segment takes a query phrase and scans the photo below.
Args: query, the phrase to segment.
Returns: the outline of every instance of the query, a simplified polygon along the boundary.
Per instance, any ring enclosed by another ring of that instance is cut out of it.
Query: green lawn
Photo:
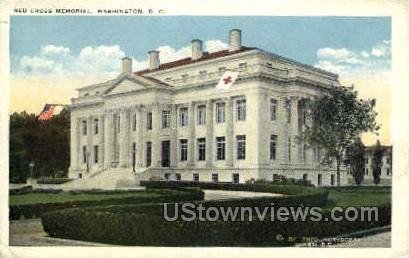
[[[97,193],[99,194],[87,193],[79,193],[75,194],[67,192],[55,193],[33,193],[17,195],[10,195],[9,202],[10,206],[17,205],[33,204],[42,203],[59,203],[75,201],[93,201],[100,200],[115,199],[131,197],[157,197],[162,196],[158,193],[155,193],[143,191],[138,192],[129,192],[109,194],[105,194]]]
[[[329,192],[328,200],[328,204],[326,208],[337,206],[345,207],[350,206],[375,206],[382,205],[387,203],[391,203],[391,188],[387,187],[348,187],[342,188],[328,188]]]

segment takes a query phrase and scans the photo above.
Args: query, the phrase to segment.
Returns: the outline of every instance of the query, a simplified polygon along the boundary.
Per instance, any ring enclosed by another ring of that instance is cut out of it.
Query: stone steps
[[[64,184],[64,188],[69,189],[110,189],[131,188],[139,186],[139,180],[140,180],[138,175],[143,173],[147,168],[137,170],[136,172],[132,172],[130,169],[118,168],[111,168],[99,173],[82,179],[78,179],[74,181]]]

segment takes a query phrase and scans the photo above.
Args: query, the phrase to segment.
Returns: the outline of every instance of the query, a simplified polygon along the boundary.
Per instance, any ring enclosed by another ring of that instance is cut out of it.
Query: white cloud
[[[90,46],[83,47],[77,55],[73,54],[69,47],[52,45],[42,46],[37,55],[29,56],[27,55],[20,58],[16,72],[12,72],[18,76],[33,76],[37,75],[46,76],[88,75],[92,76],[97,75],[103,75],[114,76],[120,72],[120,59],[126,55],[119,45],[114,45],[110,46],[102,45],[94,47]],[[178,49],[165,45],[157,48],[160,53],[160,57],[161,63],[171,62],[180,59],[186,58],[191,56],[191,44]],[[220,51],[227,48],[227,44],[219,40],[209,40],[204,43],[204,50],[210,52]],[[133,59],[133,70],[135,71],[147,68],[149,64],[147,54],[144,60]]]
[[[371,48],[359,51],[355,51],[345,48],[332,48],[328,47],[319,49],[317,51],[317,58],[318,60],[315,66],[319,68],[340,74],[342,76],[349,76],[357,74],[389,73],[390,67],[390,60],[391,56],[390,49],[390,41],[383,40],[385,41],[380,42]]]
[[[70,51],[71,50],[67,47],[51,45],[47,45],[43,47],[42,46],[40,53],[42,55],[61,55],[65,56],[69,55]]]
[[[225,49],[227,49],[228,46],[227,45],[225,42],[218,40],[210,40],[205,42],[205,50],[209,52],[216,52]]]
[[[120,66],[119,60],[125,56],[125,54],[118,45],[110,46],[106,46],[102,45],[94,48],[89,46],[86,47],[81,50],[73,65],[72,70],[75,73],[89,74],[108,73],[112,73],[117,72]]]

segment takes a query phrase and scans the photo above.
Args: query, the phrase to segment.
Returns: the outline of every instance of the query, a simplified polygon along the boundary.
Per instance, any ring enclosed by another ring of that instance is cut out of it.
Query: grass
[[[109,194],[105,194],[97,193],[99,194],[85,193],[80,193],[75,194],[67,192],[55,193],[33,193],[17,195],[10,195],[9,202],[10,206],[17,205],[21,205],[43,203],[59,203],[77,201],[93,201],[102,200],[123,198],[132,197],[157,197],[162,194],[143,191],[140,192],[134,192]]]
[[[338,188],[328,188],[329,192],[328,199],[328,203],[325,208],[330,208],[336,206],[346,207],[351,206],[377,206],[389,203],[391,203],[391,187],[340,187]]]

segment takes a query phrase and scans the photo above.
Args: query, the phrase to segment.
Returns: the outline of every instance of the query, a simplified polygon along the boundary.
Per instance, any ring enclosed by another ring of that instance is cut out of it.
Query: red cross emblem
[[[228,84],[232,82],[232,80],[231,76],[226,77],[228,78],[223,78],[224,84]]]

